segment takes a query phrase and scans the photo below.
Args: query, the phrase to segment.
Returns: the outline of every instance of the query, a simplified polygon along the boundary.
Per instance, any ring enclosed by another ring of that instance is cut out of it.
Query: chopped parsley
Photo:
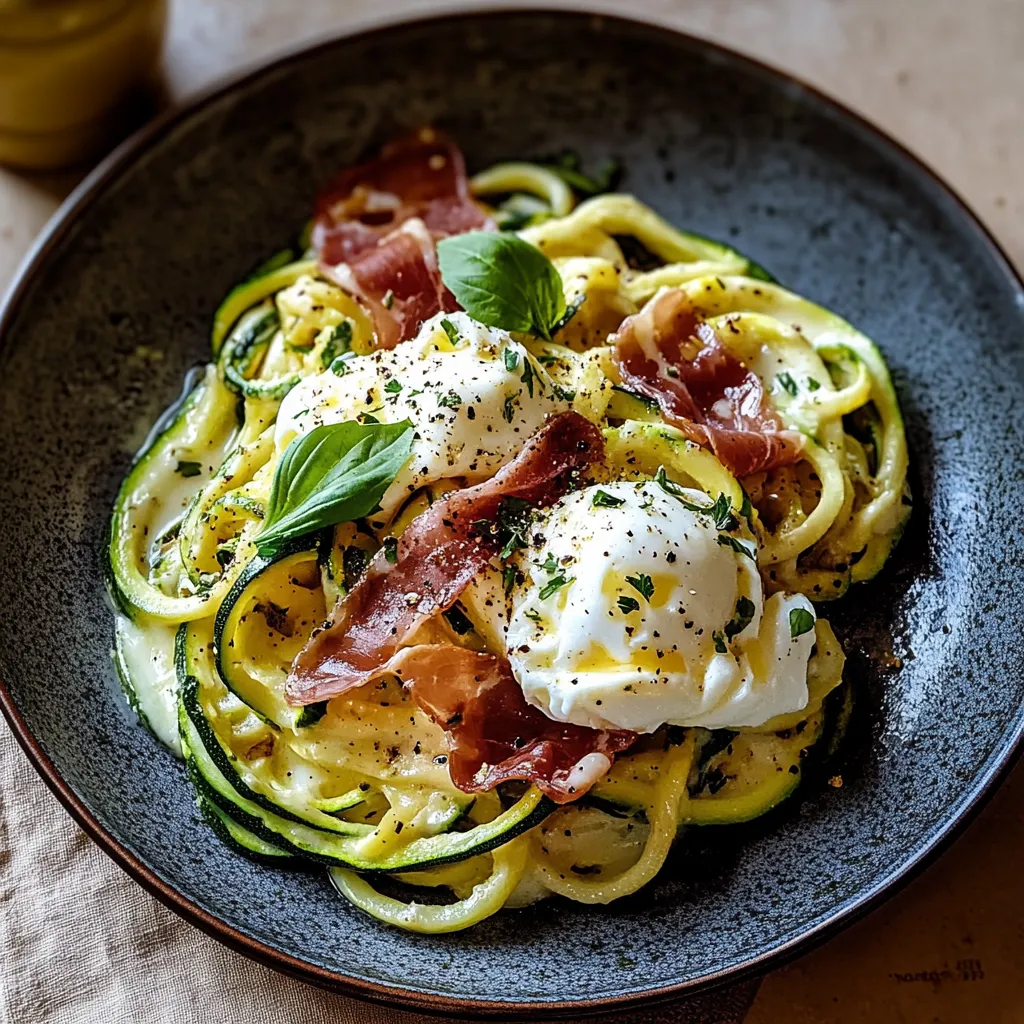
[[[514,405],[515,401],[515,396],[507,396],[504,402],[503,409],[503,417],[508,423],[512,423],[514,417],[515,409]]]
[[[575,577],[566,577],[563,571],[551,578],[539,591],[539,598],[544,601],[559,590],[575,581]]]
[[[520,498],[509,496],[502,499],[497,515],[496,535],[503,548],[498,556],[503,560],[507,559],[514,551],[524,549],[529,545],[525,536],[531,521],[531,504]]]
[[[813,615],[804,608],[795,608],[790,611],[789,620],[791,638],[795,639],[800,636],[814,629],[815,619]]]
[[[626,576],[626,582],[641,594],[648,603],[653,595],[654,591],[654,586],[652,578],[649,575],[641,573],[636,576]]]
[[[337,376],[343,376],[350,372],[348,365],[352,355],[351,353],[343,353],[332,360],[329,365],[329,370]]]
[[[725,636],[730,639],[742,632],[752,621],[755,611],[755,605],[747,596],[742,596],[737,600],[734,618],[725,626]]]
[[[531,621],[539,624],[542,621],[539,613],[533,609],[529,609],[524,612],[525,617]]]
[[[534,394],[534,382],[537,378],[531,362],[528,358],[524,360],[524,368],[523,373],[520,379],[526,386],[530,397],[533,398]]]
[[[725,531],[734,530],[738,524],[735,515],[733,514],[731,502],[724,494],[720,494],[712,506],[706,510],[712,517],[717,528]]]
[[[389,288],[382,299],[382,303],[385,309],[390,310],[393,306],[395,298],[393,290]]]
[[[663,466],[660,466],[655,476],[655,482],[661,486],[663,490],[679,500],[682,505],[690,511],[711,516],[719,530],[731,530],[736,528],[737,521],[732,509],[732,505],[728,497],[721,493],[711,506],[698,504],[690,501],[686,496],[686,489],[668,478]]]
[[[331,366],[336,358],[350,351],[353,335],[352,324],[346,320],[332,329],[330,334],[323,344],[321,351],[321,365],[326,368]]]
[[[396,395],[402,391],[403,387],[401,383],[395,378],[388,380],[384,387],[385,393]]]
[[[458,392],[453,389],[449,389],[447,393],[436,400],[439,407],[445,407],[455,409],[459,409],[462,403],[462,399]]]
[[[392,564],[396,564],[398,560],[398,542],[396,537],[387,537],[383,543],[383,549],[386,560]]]
[[[553,554],[549,553],[545,561],[542,565],[543,569],[550,574],[554,574],[558,572],[559,568],[557,560],[554,558]]]
[[[519,363],[519,354],[514,350],[510,348],[506,348],[504,352],[504,364],[507,371],[514,372],[517,370]]]
[[[724,654],[728,652],[728,649],[722,632],[716,630],[713,634],[714,649],[717,653]]]
[[[502,572],[502,581],[504,594],[508,597],[511,593],[516,581],[517,571],[514,565],[507,565]]]
[[[748,525],[753,526],[752,520],[753,510],[749,495],[742,487],[743,499],[739,513],[748,523]]]
[[[617,603],[620,611],[626,614],[632,613],[640,610],[640,603],[634,598],[627,596],[619,596]]]
[[[736,552],[756,561],[756,554],[744,542],[725,533],[720,533],[718,539],[719,545],[730,547]]]
[[[820,382],[813,378],[807,378],[806,383],[807,389],[812,392],[819,390],[821,386]]]
[[[791,396],[794,397],[798,394],[798,385],[794,379],[788,372],[784,371],[776,377],[781,387]]]
[[[622,506],[626,500],[615,496],[599,489],[593,494],[592,507],[615,508]]]
[[[200,462],[196,461],[179,460],[174,471],[183,477],[188,478],[199,476],[202,472],[202,466]]]
[[[458,343],[460,336],[458,330],[452,322],[447,318],[443,318],[441,322],[441,327],[445,332],[450,342],[454,345]]]
[[[574,401],[576,396],[576,391],[571,389],[565,388],[556,383],[552,385],[556,397],[560,400],[568,402]]]

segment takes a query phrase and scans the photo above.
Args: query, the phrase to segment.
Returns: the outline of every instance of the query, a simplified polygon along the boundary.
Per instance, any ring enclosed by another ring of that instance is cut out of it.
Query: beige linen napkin
[[[41,781],[4,723],[0,725],[0,977],[0,1021],[11,1024],[371,1024],[425,1024],[432,1018],[377,1006],[324,992],[250,961],[184,922],[123,873],[74,823]],[[605,1019],[630,1024],[738,1024],[755,991],[756,983],[649,1013],[633,1013]]]

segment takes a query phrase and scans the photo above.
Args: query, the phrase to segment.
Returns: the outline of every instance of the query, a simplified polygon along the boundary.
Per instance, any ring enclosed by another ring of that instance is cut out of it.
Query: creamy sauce
[[[127,675],[136,698],[140,714],[160,741],[180,756],[181,751],[177,720],[177,682],[174,664],[174,640],[177,626],[154,622],[140,627],[124,616],[117,615],[115,629],[116,654],[121,672]]]

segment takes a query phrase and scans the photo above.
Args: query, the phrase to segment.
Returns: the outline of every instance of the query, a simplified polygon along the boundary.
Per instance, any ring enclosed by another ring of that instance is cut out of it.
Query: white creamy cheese
[[[442,479],[461,477],[471,484],[488,478],[513,457],[542,426],[548,416],[570,409],[570,401],[528,351],[504,331],[485,327],[464,313],[441,314],[424,323],[417,337],[389,350],[349,359],[342,376],[328,370],[303,380],[285,397],[278,415],[275,439],[280,454],[292,439],[320,425],[340,422],[369,414],[380,422],[412,421],[416,429],[411,458],[382,498],[382,516],[389,519],[407,496],[422,486]],[[444,330],[449,323],[454,337]]]
[[[532,531],[545,539],[519,556],[526,581],[514,590],[506,643],[513,670],[528,700],[556,720],[597,728],[623,728],[649,733],[665,723],[713,728],[760,725],[777,714],[799,710],[807,705],[807,664],[814,641],[814,630],[792,638],[788,615],[796,607],[814,611],[804,596],[775,594],[765,602],[755,561],[721,540],[737,535],[719,531],[711,516],[692,511],[653,481],[643,483],[621,482],[589,487],[562,497]],[[712,499],[698,491],[686,491],[687,503],[707,507]],[[753,541],[742,542],[753,553]]]

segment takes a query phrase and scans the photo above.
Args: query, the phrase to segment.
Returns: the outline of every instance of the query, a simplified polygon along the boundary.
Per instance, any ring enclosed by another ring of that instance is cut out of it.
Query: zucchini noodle
[[[385,923],[425,934],[447,933],[552,894],[587,904],[605,904],[642,889],[661,870],[675,842],[690,828],[749,821],[791,796],[816,749],[834,750],[850,711],[842,648],[827,622],[792,604],[807,620],[806,699],[753,725],[663,726],[641,737],[582,798],[558,808],[536,788],[512,782],[485,793],[463,793],[448,775],[446,735],[393,675],[303,709],[289,706],[284,692],[292,661],[374,556],[444,494],[491,477],[515,452],[505,452],[489,467],[422,469],[415,482],[365,518],[299,537],[273,556],[256,552],[276,471],[288,442],[329,406],[335,381],[360,382],[350,419],[396,423],[413,384],[378,387],[371,367],[433,358],[455,368],[473,346],[452,326],[377,353],[373,320],[361,303],[289,249],[232,290],[215,313],[211,338],[212,360],[181,403],[163,418],[124,480],[112,516],[107,568],[118,612],[114,660],[139,718],[186,759],[204,818],[230,848],[268,864],[312,863],[327,866],[336,889],[353,905]],[[885,361],[874,343],[838,316],[787,290],[742,254],[698,234],[681,231],[631,195],[604,193],[577,203],[572,178],[541,164],[509,161],[482,171],[468,182],[479,202],[552,260],[573,315],[551,340],[508,335],[503,365],[516,371],[496,416],[479,397],[476,430],[498,434],[533,402],[555,412],[572,409],[602,429],[606,458],[583,480],[611,507],[659,481],[696,491],[726,508],[717,543],[732,546],[767,614],[779,600],[829,600],[879,572],[905,526],[910,509],[904,425]],[[800,437],[800,461],[738,480],[716,456],[664,421],[657,405],[623,385],[613,345],[622,322],[665,288],[680,289],[731,355],[758,377],[780,423]],[[512,605],[498,562],[471,583],[454,609],[419,626],[414,643],[455,644],[505,657]],[[652,598],[640,579],[617,599],[623,616]],[[751,622],[750,614],[726,627],[730,640]],[[322,406],[295,407],[298,394],[311,394]],[[570,584],[550,576],[547,589]],[[565,610],[565,590],[551,615]]]

